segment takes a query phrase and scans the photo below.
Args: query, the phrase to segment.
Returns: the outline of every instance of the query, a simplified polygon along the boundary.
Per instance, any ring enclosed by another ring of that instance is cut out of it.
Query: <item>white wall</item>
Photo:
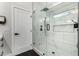
[[[6,35],[8,35],[7,39],[5,38],[7,41],[10,48],[11,48],[11,38],[12,40],[11,35],[11,15],[10,8],[10,4],[8,3],[0,2],[0,14],[1,16],[5,16],[7,21],[5,25],[1,25],[0,23],[0,32],[3,32],[7,29],[9,33]]]

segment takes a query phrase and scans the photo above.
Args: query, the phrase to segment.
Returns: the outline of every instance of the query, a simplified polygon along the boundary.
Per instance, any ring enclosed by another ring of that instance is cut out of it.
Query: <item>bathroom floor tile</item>
[[[39,56],[34,50],[30,50],[28,51],[27,51],[23,53],[16,55],[17,56]]]

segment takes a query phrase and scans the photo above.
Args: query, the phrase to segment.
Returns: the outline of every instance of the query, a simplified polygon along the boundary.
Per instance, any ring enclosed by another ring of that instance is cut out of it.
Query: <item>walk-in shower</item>
[[[50,56],[50,55],[54,56],[58,56],[62,55],[60,56],[66,56],[64,55],[69,56],[77,56],[78,54],[78,47],[77,49],[78,39],[77,37],[78,33],[77,35],[78,21],[78,3],[74,2],[68,3],[70,2],[66,2],[56,3],[58,4],[54,5],[53,6],[54,2],[53,3],[47,2],[49,3],[39,2],[41,3],[33,3],[33,11],[35,11],[33,14],[33,26],[32,24],[33,28],[32,26],[33,30],[33,34],[32,32],[33,36],[33,49],[39,53],[41,55],[45,55]],[[51,8],[49,7],[52,6]],[[37,4],[37,6],[35,5]],[[38,8],[39,7],[41,8]]]

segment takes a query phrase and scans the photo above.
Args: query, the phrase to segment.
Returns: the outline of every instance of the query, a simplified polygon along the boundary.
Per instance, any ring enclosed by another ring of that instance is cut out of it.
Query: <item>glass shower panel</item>
[[[72,5],[71,7],[72,3],[68,4],[71,6],[69,7],[66,8],[66,6],[65,4],[65,7],[61,6],[60,5],[61,10],[63,7],[64,9],[67,8],[65,9],[67,10],[62,10],[62,11],[59,9],[58,13],[55,13],[55,15],[52,11],[51,13],[53,14],[49,14],[48,18],[49,16],[49,22],[51,30],[48,32],[47,30],[47,36],[48,34],[47,39],[47,55],[50,56],[50,55],[55,56],[53,55],[58,56],[77,56],[78,54],[77,41],[78,43],[77,39],[78,41],[77,34],[77,26],[76,28],[78,21],[78,9],[76,7],[78,6],[77,3],[73,3],[73,7]],[[57,12],[58,11],[53,11],[56,12]],[[69,9],[70,8],[72,9]]]
[[[45,31],[44,26],[45,16],[46,16],[45,12],[38,11],[34,11],[33,14],[33,48],[38,50],[40,53],[40,54],[45,55],[46,53],[46,42]]]

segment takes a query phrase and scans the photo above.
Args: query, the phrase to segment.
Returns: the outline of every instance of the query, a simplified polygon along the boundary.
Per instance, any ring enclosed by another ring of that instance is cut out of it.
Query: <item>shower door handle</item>
[[[46,24],[48,25],[46,27],[48,32],[50,29],[50,24]]]

